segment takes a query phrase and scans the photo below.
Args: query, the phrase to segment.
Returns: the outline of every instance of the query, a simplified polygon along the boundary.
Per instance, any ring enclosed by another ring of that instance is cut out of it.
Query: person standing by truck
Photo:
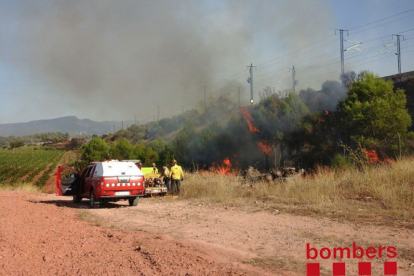
[[[170,172],[167,166],[163,166],[162,169],[160,178],[161,176],[163,179],[164,184],[167,188],[169,192],[171,191],[170,180]]]
[[[158,174],[158,170],[155,163],[152,163],[152,173],[154,174]]]
[[[170,171],[170,175],[171,185],[172,195],[179,195],[181,182],[182,181],[184,180],[184,174],[182,169],[181,166],[177,165],[177,161],[174,159],[172,162],[172,166]]]

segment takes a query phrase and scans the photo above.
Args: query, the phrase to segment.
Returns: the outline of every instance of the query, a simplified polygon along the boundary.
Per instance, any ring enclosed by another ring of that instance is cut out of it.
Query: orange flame
[[[222,162],[221,160],[222,165],[217,165],[214,162],[212,167],[210,167],[209,171],[217,174],[221,174],[231,176],[234,174],[231,171],[232,164],[231,163],[229,158],[227,156]]]
[[[373,163],[377,163],[381,161],[376,152],[375,149],[370,150],[364,149],[362,149],[363,153],[367,156],[368,159],[371,164]]]
[[[227,157],[222,161],[225,166],[230,167],[231,167],[231,163],[228,157]]]
[[[259,141],[261,142],[257,142],[258,147],[262,150],[263,153],[267,154],[271,153],[272,149],[272,147],[265,141]]]
[[[241,107],[240,110],[241,114],[245,119],[248,125],[250,132],[260,133],[258,132],[260,132],[258,128],[252,123],[253,119],[246,107]]]

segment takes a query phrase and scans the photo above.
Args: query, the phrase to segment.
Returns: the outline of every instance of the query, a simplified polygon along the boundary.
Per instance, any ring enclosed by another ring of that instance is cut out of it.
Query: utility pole
[[[296,79],[296,70],[294,66],[293,65],[292,72],[292,89],[294,94],[295,92],[295,87],[298,83],[298,81]]]
[[[343,32],[348,30],[338,29],[337,29],[340,33],[340,51],[341,67],[341,77],[344,73],[344,46],[343,42],[344,42],[343,36]]]
[[[337,29],[334,31],[338,30],[340,33],[340,47],[341,65],[341,77],[344,73],[344,52],[350,50],[362,51],[362,50],[359,46],[363,43],[361,42],[348,40],[344,40],[343,36],[343,32],[345,31],[348,32],[348,30],[338,29]],[[344,41],[350,42],[354,43],[354,45],[345,49],[344,48]]]
[[[398,74],[401,74],[401,58],[400,41],[400,37],[403,37],[404,40],[404,36],[402,35],[397,35],[393,34],[392,37],[393,39],[395,35],[397,38],[397,44],[384,44],[383,46],[388,49],[386,51],[382,50],[378,50],[379,53],[394,53],[398,58]],[[394,46],[396,45],[397,47],[397,52],[390,48],[388,47]]]
[[[241,89],[242,88],[238,87],[238,103],[239,109],[241,107],[240,98],[241,93]]]
[[[395,35],[397,38],[397,51],[396,55],[398,56],[398,74],[401,74],[401,59],[400,42],[400,37],[403,35]],[[403,38],[404,40],[404,35]],[[393,36],[394,38],[394,35]]]
[[[251,62],[251,65],[250,66],[246,66],[249,68],[250,76],[247,80],[248,83],[250,83],[250,103],[252,104],[254,103],[253,96],[253,67],[255,67],[257,66],[253,66]]]
[[[206,85],[204,85],[204,113],[206,110]]]

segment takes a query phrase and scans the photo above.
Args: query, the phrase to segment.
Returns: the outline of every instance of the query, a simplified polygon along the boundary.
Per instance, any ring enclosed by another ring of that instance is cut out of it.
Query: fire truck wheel
[[[95,191],[91,190],[90,195],[90,207],[92,208],[96,208],[94,207],[98,208],[99,206],[99,201],[98,203],[95,197],[94,192]]]
[[[131,206],[137,206],[138,205],[139,197],[137,197],[133,199],[128,199],[130,207]]]
[[[76,203],[80,203],[82,199],[82,198],[77,195],[73,195],[73,202]]]

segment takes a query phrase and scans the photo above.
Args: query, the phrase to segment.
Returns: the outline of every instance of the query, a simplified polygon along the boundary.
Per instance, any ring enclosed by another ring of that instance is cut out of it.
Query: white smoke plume
[[[265,55],[271,49],[285,50],[315,40],[320,30],[328,30],[331,21],[329,0],[312,1],[270,0],[248,1],[155,0],[147,1],[121,0],[117,1],[101,0],[0,0],[0,43],[1,69],[22,80],[20,86],[4,93],[20,99],[15,111],[5,114],[0,111],[3,120],[13,121],[24,109],[27,117],[18,117],[25,120],[74,115],[100,121],[107,120],[133,120],[136,115],[141,120],[153,119],[159,105],[162,117],[169,117],[185,110],[195,108],[203,98],[203,87],[217,87],[217,80],[243,70],[250,62],[261,61],[265,58],[279,56],[278,52]]]

